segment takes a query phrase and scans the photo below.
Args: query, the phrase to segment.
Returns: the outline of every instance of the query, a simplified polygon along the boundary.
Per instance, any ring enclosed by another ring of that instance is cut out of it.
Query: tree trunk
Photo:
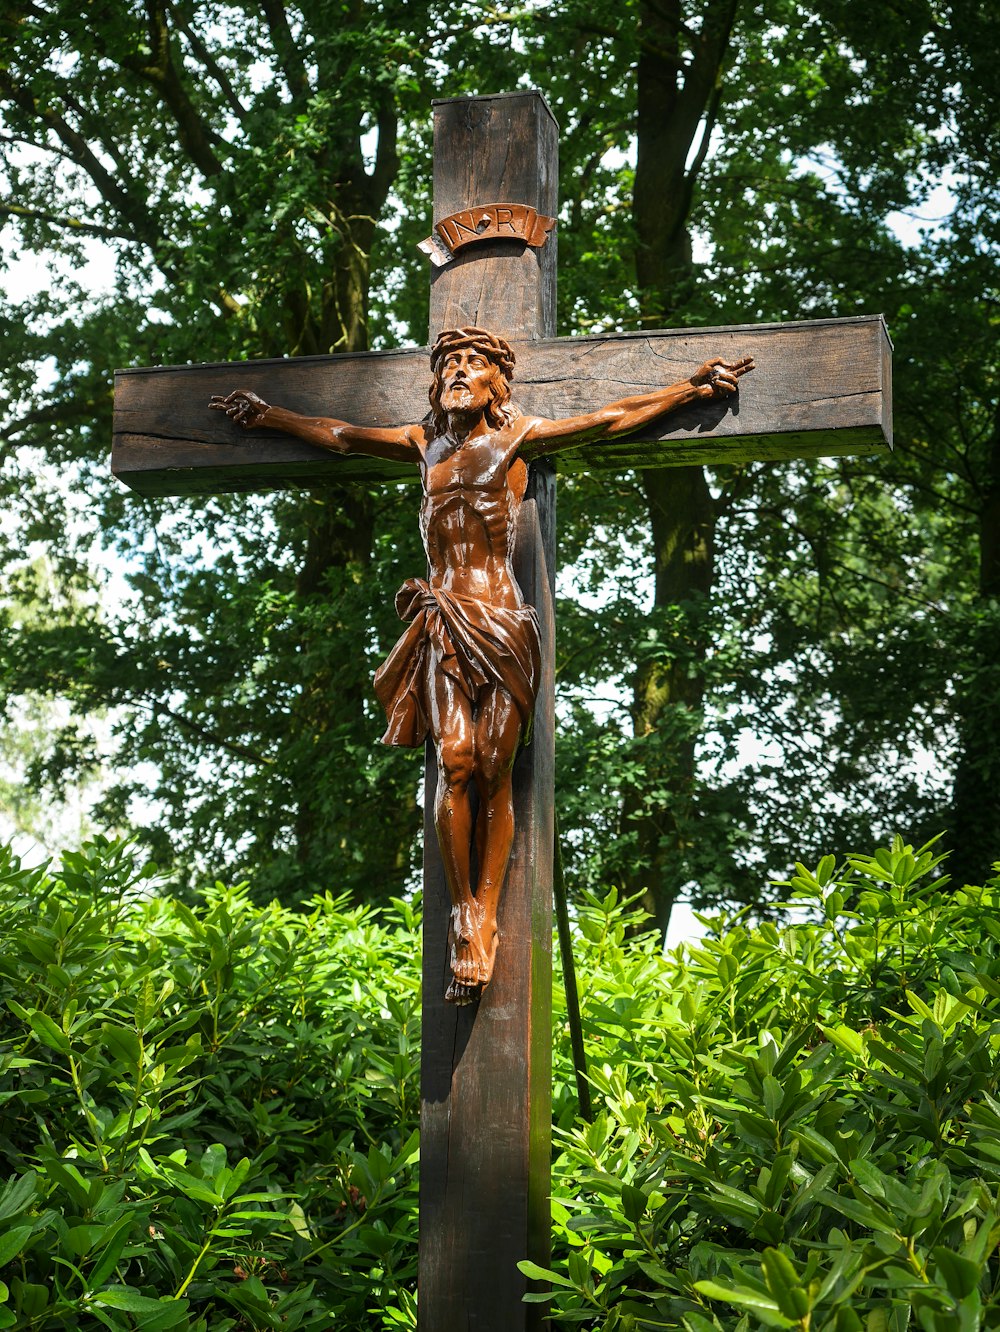
[[[980,521],[980,595],[985,598],[1000,598],[1000,402],[998,402],[995,414],[991,442],[987,481]]]
[[[626,890],[642,893],[642,906],[665,932],[673,905],[687,876],[687,849],[691,846],[695,817],[693,794],[696,743],[701,721],[703,678],[701,667],[708,644],[704,630],[704,613],[713,582],[714,505],[702,468],[690,468],[643,472],[643,482],[649,508],[655,561],[654,624],[663,623],[658,650],[639,666],[634,677],[632,710],[633,732],[643,763],[643,782],[627,791],[623,801],[623,833],[634,834],[633,877]],[[675,612],[668,619],[657,616],[656,610],[669,607]]]
[[[979,596],[967,649],[971,657],[958,684],[958,704],[960,751],[954,779],[950,828],[951,856],[947,866],[957,887],[965,883],[982,884],[1000,857],[1000,611],[1000,403],[994,418],[979,526],[980,564]]]
[[[309,893],[317,886],[350,889],[361,898],[384,898],[401,892],[410,863],[409,849],[420,831],[416,773],[409,787],[380,781],[377,801],[368,799],[362,771],[352,788],[346,777],[357,772],[359,755],[376,744],[380,731],[371,709],[373,695],[368,660],[357,635],[364,625],[361,589],[371,561],[375,531],[375,505],[371,493],[357,484],[308,492],[294,511],[288,540],[303,551],[295,587],[301,615],[297,649],[306,673],[292,715],[288,743],[295,796],[295,854],[303,889]],[[374,229],[369,201],[358,200],[342,211],[355,214],[337,253],[333,277],[320,310],[291,305],[288,320],[300,353],[367,351],[368,260]]]
[[[633,679],[632,728],[645,767],[645,778],[623,794],[622,831],[636,846],[623,886],[631,894],[642,894],[643,905],[664,932],[677,894],[688,875],[686,849],[690,844],[695,813],[693,797],[696,747],[704,686],[702,665],[708,645],[701,626],[713,582],[714,506],[703,470],[695,467],[643,473],[643,485],[649,509],[655,577],[653,624],[664,623],[667,607],[678,606],[681,615],[670,622],[676,639],[639,666]],[[680,0],[644,0],[639,9],[638,136],[634,207],[637,242],[636,267],[643,321],[649,327],[680,321],[694,281],[688,221],[697,174],[703,162],[716,112],[723,68],[736,11],[736,0],[706,0],[700,32],[691,41],[687,63]]]

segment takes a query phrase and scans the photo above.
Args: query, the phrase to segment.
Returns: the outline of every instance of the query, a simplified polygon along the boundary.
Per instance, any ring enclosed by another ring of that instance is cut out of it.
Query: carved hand
[[[748,356],[736,362],[728,363],[721,358],[715,358],[703,364],[691,377],[691,383],[700,390],[700,395],[704,397],[724,397],[738,392],[738,378],[755,368],[753,358]]]
[[[258,428],[264,424],[264,418],[270,405],[253,392],[249,391],[237,390],[225,397],[213,396],[208,404],[210,408],[225,412],[229,418],[247,429]]]

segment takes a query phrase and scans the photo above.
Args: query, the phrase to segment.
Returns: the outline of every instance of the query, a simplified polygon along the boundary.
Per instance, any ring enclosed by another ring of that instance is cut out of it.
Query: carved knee
[[[476,776],[481,796],[492,800],[511,784],[512,762],[494,754],[484,759],[481,755]]]
[[[472,779],[474,771],[474,756],[472,743],[454,739],[442,742],[438,751],[439,791],[443,788],[465,787]]]

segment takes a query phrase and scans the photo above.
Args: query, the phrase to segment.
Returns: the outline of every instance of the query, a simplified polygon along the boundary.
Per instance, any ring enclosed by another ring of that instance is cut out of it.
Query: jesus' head
[[[448,371],[456,360],[473,356],[487,363],[488,397],[484,410],[485,419],[491,427],[498,428],[515,420],[520,413],[511,402],[511,380],[515,359],[513,351],[506,341],[485,330],[473,326],[442,331],[431,352],[432,385],[429,392],[430,412],[436,434],[443,434],[447,430],[449,405],[442,402],[443,395],[447,396]]]

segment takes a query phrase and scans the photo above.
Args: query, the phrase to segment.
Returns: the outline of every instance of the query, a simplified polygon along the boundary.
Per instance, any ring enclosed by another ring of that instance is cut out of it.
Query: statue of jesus
[[[754,368],[752,359],[707,361],[686,380],[654,392],[625,398],[586,414],[557,421],[524,415],[510,399],[515,356],[505,339],[476,327],[442,331],[431,352],[430,412],[420,423],[394,428],[361,427],[332,418],[304,416],[240,390],[209,403],[246,428],[269,428],[342,454],[359,453],[411,463],[419,469],[423,492],[420,521],[429,570],[427,579],[408,579],[396,597],[397,612],[409,625],[375,676],[375,690],[389,718],[384,743],[417,747],[431,734],[439,769],[434,817],[451,901],[448,1000],[462,1005],[476,1001],[492,978],[499,940],[497,912],[513,841],[512,767],[520,745],[528,743],[540,672],[539,628],[534,608],[525,605],[510,564],[517,516],[528,482],[527,458],[633,432],[657,417],[700,399],[735,395],[740,377]],[[472,882],[473,846],[478,864],[477,883]],[[473,819],[473,787],[478,795],[478,812]]]

